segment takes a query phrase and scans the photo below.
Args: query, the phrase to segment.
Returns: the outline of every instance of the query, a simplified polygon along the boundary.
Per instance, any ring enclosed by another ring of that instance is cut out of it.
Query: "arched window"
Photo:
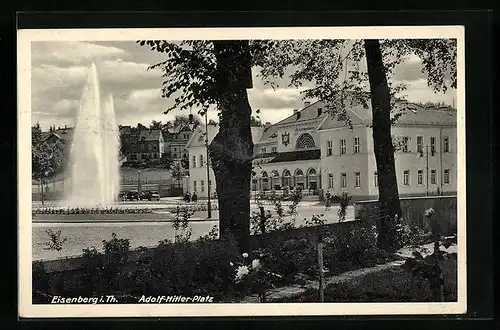
[[[313,138],[309,133],[305,133],[301,135],[300,135],[296,143],[296,149],[302,149],[313,148],[315,147],[315,143]]]
[[[291,174],[289,170],[285,169],[283,172],[282,179],[283,183],[283,187],[289,187],[291,183]]]
[[[304,174],[302,170],[300,169],[296,169],[295,174],[295,185],[297,186],[301,186],[299,187],[304,188]]]
[[[268,175],[266,171],[264,171],[261,173],[262,183],[262,190],[268,190],[269,188],[269,180]]]
[[[317,180],[318,182],[317,174],[316,170],[314,168],[310,168],[307,173],[308,190],[309,189],[314,190],[318,189],[318,187]]]

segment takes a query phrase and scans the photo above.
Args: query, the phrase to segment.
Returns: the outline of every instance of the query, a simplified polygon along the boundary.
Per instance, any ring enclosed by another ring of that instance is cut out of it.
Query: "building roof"
[[[195,128],[193,133],[188,141],[185,148],[205,146],[205,136],[206,126],[200,124]],[[209,124],[207,129],[208,135],[208,143],[212,143],[211,142],[219,131],[219,126],[217,125],[213,125]]]
[[[175,134],[179,133],[183,131],[191,131],[191,130],[188,125],[184,123],[181,123],[176,126],[177,127],[169,128],[168,127],[167,132],[171,134]]]
[[[145,141],[159,141],[162,136],[162,131],[159,129],[145,129],[147,130],[143,130],[139,131],[138,136],[138,137],[141,141],[143,137]]]
[[[252,140],[255,146],[260,140],[262,135],[265,128],[263,127],[251,127]]]
[[[74,131],[73,128],[67,128],[65,129],[59,129],[52,132],[42,132],[41,139],[41,141],[46,141],[49,137],[54,136],[58,139],[64,142],[71,142],[73,135]]]
[[[325,116],[324,107],[324,103],[320,101],[317,101],[294,113],[288,117],[273,125],[289,124],[320,118],[324,118]]]
[[[277,132],[278,128],[274,125],[272,125],[263,128],[260,138],[258,142],[259,144],[264,143],[268,143],[277,142]]]
[[[321,155],[320,149],[315,149],[313,150],[304,150],[278,153],[277,156],[272,159],[269,163],[291,162],[295,161],[306,160],[313,160],[320,159]]]
[[[405,125],[423,125],[446,126],[455,126],[457,121],[456,114],[456,110],[446,107],[441,108],[431,107],[425,107],[404,101],[399,101],[393,107],[391,117],[394,121],[394,126]],[[365,108],[361,105],[355,104],[351,104],[346,109],[346,115],[350,118],[352,126],[361,125],[365,125],[370,126],[372,122],[372,115],[371,106]],[[318,129],[321,130],[344,127],[348,124],[341,118],[330,116],[326,116]]]

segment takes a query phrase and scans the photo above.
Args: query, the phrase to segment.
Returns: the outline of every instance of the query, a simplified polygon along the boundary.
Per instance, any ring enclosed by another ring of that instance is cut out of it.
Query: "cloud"
[[[33,42],[31,46],[32,60],[32,64],[36,65],[41,63],[45,64],[66,65],[75,65],[92,62],[93,60],[100,59],[123,57],[127,57],[127,53],[122,49],[115,47],[99,45],[90,42],[70,41],[52,41],[48,42],[44,41],[42,42]]]

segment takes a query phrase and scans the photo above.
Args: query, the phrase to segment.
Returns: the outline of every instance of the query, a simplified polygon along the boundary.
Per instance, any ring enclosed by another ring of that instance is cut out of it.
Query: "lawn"
[[[366,275],[355,280],[328,286],[325,290],[325,302],[431,302],[431,296],[428,284],[423,279],[415,278],[401,268],[397,267]],[[444,302],[457,302],[457,264],[456,260],[446,259],[442,264],[444,283]],[[310,289],[300,296],[290,299],[281,300],[275,302],[318,302],[318,293],[317,289]]]

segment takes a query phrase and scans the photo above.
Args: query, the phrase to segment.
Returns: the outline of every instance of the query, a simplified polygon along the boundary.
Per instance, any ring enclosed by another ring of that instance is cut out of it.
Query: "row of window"
[[[152,154],[146,154],[142,153],[140,158],[143,159],[152,159],[150,158],[156,159],[160,158],[160,155],[156,153]],[[137,160],[138,158],[137,154],[130,154],[129,156],[131,160]]]
[[[403,175],[403,186],[410,186],[410,170],[404,170]],[[353,186],[356,188],[361,188],[361,183],[360,172],[354,172],[355,181]],[[341,173],[340,187],[343,189],[347,188],[347,173]],[[430,170],[430,183],[435,185],[437,182],[437,173],[435,169]],[[443,175],[443,181],[446,185],[450,183],[450,170],[445,168]],[[417,170],[417,185],[423,185],[423,170]],[[328,188],[334,188],[334,176],[331,172],[328,175]],[[378,186],[378,173],[374,171],[374,182],[375,186]]]
[[[205,182],[204,180],[200,180],[200,192],[204,192],[205,190]],[[193,192],[198,192],[198,183],[197,181],[193,181]],[[211,185],[211,180],[209,180],[209,185]]]
[[[359,188],[361,187],[361,183],[360,172],[354,172],[355,180],[354,186],[355,188]],[[340,186],[343,189],[347,188],[347,173],[341,173],[341,177]],[[328,173],[328,188],[330,189],[334,188],[334,177],[332,173]]]
[[[416,151],[419,153],[423,154],[424,150],[424,140],[423,136],[417,136],[416,143]],[[409,146],[409,143],[410,137],[404,136],[402,139],[401,151],[404,152],[411,152],[411,150]],[[450,152],[450,148],[449,137],[444,135],[443,140],[443,151],[444,153],[448,153]],[[432,154],[433,156],[436,152],[436,137],[430,137],[429,143],[431,156]]]
[[[271,151],[269,152],[273,153],[277,152],[277,148],[276,146],[272,146],[271,149]],[[266,147],[262,147],[261,149],[261,153],[265,154],[266,152],[267,154],[267,149]]]
[[[410,137],[404,136],[402,140],[400,151],[405,152],[411,152],[409,144]],[[343,138],[339,140],[340,155],[347,155],[347,138]],[[417,136],[417,143],[416,145],[418,153],[423,153],[424,149],[424,140],[423,136]],[[360,137],[354,137],[353,142],[353,154],[357,154],[360,153]],[[443,136],[443,152],[448,153],[450,152],[450,145],[448,136]],[[436,137],[430,137],[430,152],[433,156],[436,152]],[[333,140],[327,140],[327,147],[326,151],[328,156],[333,156]]]
[[[403,175],[403,185],[408,186],[410,185],[410,171],[408,170],[404,170]],[[431,169],[430,174],[430,183],[435,185],[436,183],[437,185],[437,172],[435,169]],[[443,183],[448,184],[450,184],[450,170],[446,168],[443,172]],[[417,185],[423,185],[424,181],[423,176],[423,170],[417,170]]]
[[[340,139],[340,144],[339,142],[340,150],[340,155],[346,155],[347,153],[347,139],[343,138],[344,139]],[[353,154],[357,154],[360,153],[360,138],[358,137],[354,137],[353,144]],[[327,140],[327,156],[332,156],[333,154],[333,140]]]
[[[203,167],[205,163],[204,162],[204,156],[202,155],[199,156],[199,163],[197,166],[197,158],[194,154],[192,157],[192,162],[191,164],[193,168],[198,167],[196,166]]]

